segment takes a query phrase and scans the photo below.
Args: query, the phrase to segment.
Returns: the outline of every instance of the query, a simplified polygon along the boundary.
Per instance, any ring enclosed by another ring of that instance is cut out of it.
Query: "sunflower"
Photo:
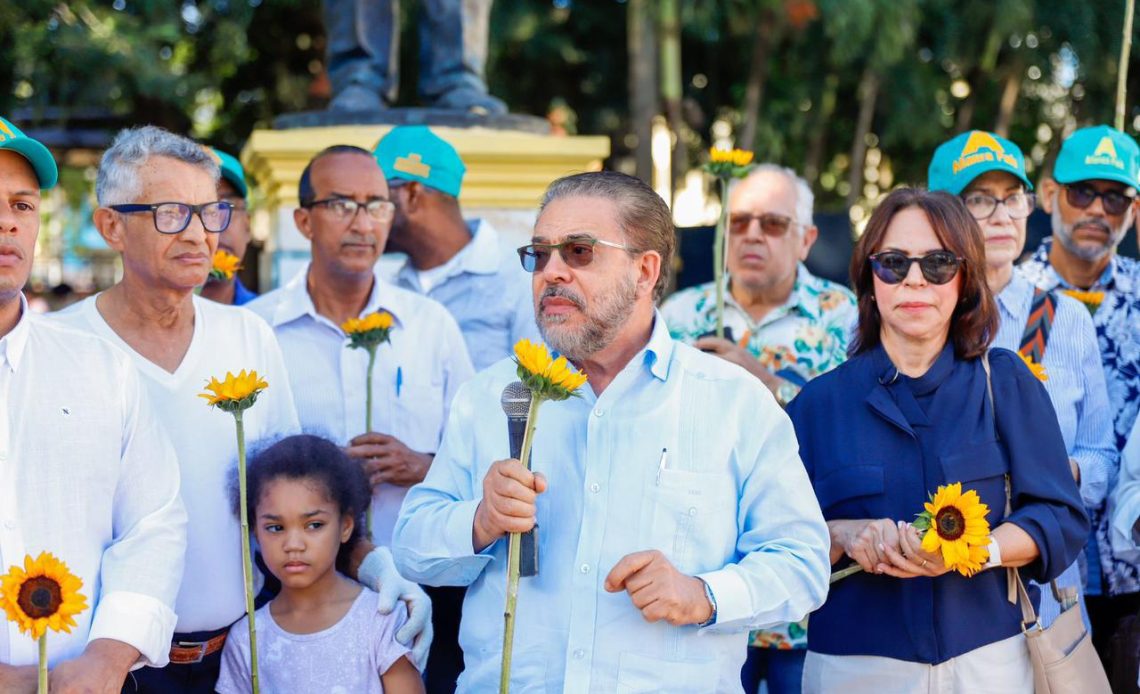
[[[740,178],[747,174],[752,168],[753,153],[749,151],[738,149],[727,150],[714,147],[709,150],[710,160],[703,167],[705,171],[715,176],[723,178]]]
[[[340,326],[349,338],[348,348],[363,348],[373,352],[381,344],[390,340],[390,333],[394,320],[392,315],[385,311],[371,313],[361,318],[350,318]]]
[[[1048,378],[1044,365],[1035,361],[1032,357],[1024,354],[1018,353],[1022,360],[1028,367],[1033,374],[1035,376],[1041,381],[1045,382]]]
[[[81,579],[70,573],[66,565],[48,552],[43,552],[36,558],[25,556],[23,570],[18,566],[12,566],[7,574],[0,578],[0,599],[8,620],[16,623],[20,631],[38,640],[49,629],[70,633],[70,628],[77,626],[73,617],[87,609],[86,598],[79,591],[83,584]]]
[[[217,249],[213,256],[210,277],[216,280],[229,280],[233,278],[235,274],[242,266],[240,258],[222,249]]]
[[[259,393],[268,387],[268,383],[253,370],[248,372],[244,369],[236,376],[231,372],[227,372],[224,381],[219,382],[217,378],[211,378],[205,387],[208,392],[200,393],[198,396],[207,400],[209,405],[218,407],[224,411],[229,412],[242,411],[253,405]]]
[[[988,550],[990,525],[986,519],[988,505],[981,503],[977,491],[971,490],[962,493],[961,482],[939,487],[914,525],[920,530],[925,531],[922,538],[922,550],[932,553],[940,552],[945,566],[966,576],[970,576],[977,572],[988,559]]]
[[[563,400],[575,395],[577,390],[587,381],[586,375],[574,370],[563,355],[556,359],[552,357],[544,344],[531,342],[525,338],[516,343],[514,350],[518,377],[531,392],[533,397],[552,400]]]
[[[1084,291],[1072,289],[1062,290],[1063,293],[1081,302],[1091,314],[1095,314],[1105,298],[1105,292],[1101,291]]]

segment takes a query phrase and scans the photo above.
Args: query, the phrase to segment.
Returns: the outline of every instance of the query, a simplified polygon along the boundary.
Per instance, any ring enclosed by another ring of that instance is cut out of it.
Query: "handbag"
[[[1092,643],[1091,634],[1086,630],[1079,601],[1066,608],[1055,580],[1049,583],[1054,596],[1063,607],[1060,616],[1047,628],[1041,626],[1019,572],[1013,568],[1007,568],[1008,600],[1014,604],[1019,604],[1022,614],[1022,631],[1025,636],[1034,675],[1035,694],[1112,694],[1108,678]],[[987,381],[987,394],[996,419],[996,405],[993,395],[988,354],[983,354],[982,361]],[[1008,473],[1005,478],[1005,517],[1011,514],[1011,484]]]

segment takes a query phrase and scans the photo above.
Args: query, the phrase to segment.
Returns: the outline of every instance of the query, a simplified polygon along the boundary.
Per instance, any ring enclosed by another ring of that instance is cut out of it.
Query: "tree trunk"
[[[994,127],[995,133],[1002,137],[1008,138],[1013,116],[1019,96],[1020,91],[1022,70],[1020,63],[1015,63],[1010,68],[1003,81],[1002,93],[1000,101],[998,115]]]
[[[762,106],[768,71],[769,57],[775,32],[776,19],[769,7],[761,7],[757,16],[749,76],[746,87],[743,109],[744,121],[737,142],[739,148],[754,151],[756,134],[760,111]]]
[[[661,67],[660,73],[661,83],[661,92],[666,118],[673,140],[670,192],[675,195],[683,164],[685,151],[681,131],[682,122],[681,105],[682,80],[679,12],[676,0],[658,0]]]
[[[655,21],[649,7],[649,0],[629,0],[627,16],[629,71],[630,127],[637,140],[634,150],[635,175],[652,186],[652,153],[651,149],[652,119],[658,112],[657,46]]]
[[[866,138],[871,129],[881,80],[878,74],[869,64],[864,70],[858,90],[859,110],[850,159],[850,167],[848,181],[849,189],[845,205],[850,209],[862,194],[863,171],[867,147]]]
[[[818,188],[817,183],[821,173],[828,127],[835,110],[837,98],[838,77],[832,72],[826,77],[821,95],[817,121],[810,135],[808,150],[805,161],[804,176],[809,183]]]

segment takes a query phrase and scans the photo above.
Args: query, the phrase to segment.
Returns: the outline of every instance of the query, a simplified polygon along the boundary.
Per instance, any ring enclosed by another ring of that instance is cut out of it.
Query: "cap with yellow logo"
[[[32,167],[38,180],[40,188],[45,190],[54,187],[58,179],[58,169],[55,161],[48,148],[38,141],[27,136],[7,119],[0,117],[0,150],[8,150],[16,152],[28,160]]]
[[[387,179],[414,180],[454,197],[458,198],[466,168],[454,147],[431,131],[427,126],[416,125],[412,126],[398,126],[385,135],[374,148],[373,153]]]
[[[961,134],[939,146],[935,152],[928,169],[928,188],[933,191],[945,191],[958,196],[972,181],[983,174],[992,171],[1001,171],[1011,174],[1025,184],[1027,190],[1032,190],[1033,186],[1026,175],[1024,157],[1020,149],[1011,141],[989,132],[977,130]]]
[[[1088,180],[1104,180],[1115,181],[1137,188],[1140,163],[1140,149],[1133,138],[1122,132],[1106,125],[1078,129],[1063,142],[1055,164],[1053,177],[1058,183],[1066,184]]]

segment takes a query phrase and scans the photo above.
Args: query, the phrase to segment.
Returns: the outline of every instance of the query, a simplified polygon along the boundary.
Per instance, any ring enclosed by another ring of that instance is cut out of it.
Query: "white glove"
[[[402,644],[411,648],[411,660],[422,673],[426,667],[430,647],[433,636],[431,601],[418,584],[405,579],[397,572],[391,552],[387,547],[376,547],[365,557],[358,570],[359,581],[379,593],[378,610],[381,614],[389,614],[400,600],[406,603],[408,618],[396,633],[397,640]]]

